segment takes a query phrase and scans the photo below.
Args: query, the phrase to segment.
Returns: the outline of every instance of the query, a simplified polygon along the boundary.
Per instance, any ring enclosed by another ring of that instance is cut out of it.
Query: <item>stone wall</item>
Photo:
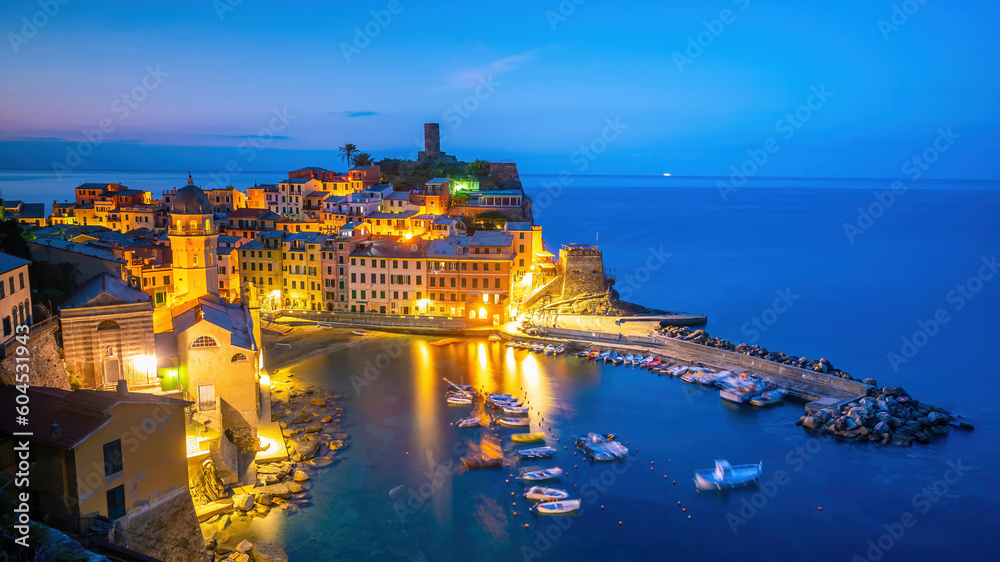
[[[186,562],[206,560],[207,554],[206,547],[188,488],[183,487],[170,493],[159,501],[149,505],[134,509],[115,522],[114,528],[109,536],[109,540],[115,544],[167,562]]]
[[[141,362],[154,355],[153,314],[150,303],[120,305],[62,310],[61,317],[66,368],[79,379],[85,389],[102,389],[116,384],[115,371],[118,378],[125,378],[131,388],[150,384],[156,381],[155,373]],[[105,370],[110,362],[115,366],[106,375]],[[136,358],[142,358],[137,364]]]
[[[69,390],[70,386],[66,370],[60,352],[56,336],[59,331],[58,323],[52,323],[50,328],[38,331],[32,330],[27,346],[30,358],[29,365],[30,385],[57,388]],[[16,384],[16,353],[12,353],[0,363],[0,376],[5,384]]]
[[[562,249],[559,258],[563,280],[563,285],[561,298],[565,299],[583,294],[604,293],[606,289],[603,260],[603,254],[598,250],[568,250]]]

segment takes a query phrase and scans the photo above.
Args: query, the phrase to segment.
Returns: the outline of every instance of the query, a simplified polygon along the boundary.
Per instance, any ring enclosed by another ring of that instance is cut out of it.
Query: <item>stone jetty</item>
[[[889,443],[908,447],[915,441],[926,445],[933,437],[947,435],[951,426],[969,430],[974,429],[972,425],[958,420],[944,409],[911,398],[902,387],[895,386],[873,390],[869,396],[836,407],[820,409],[802,416],[797,423],[807,429],[825,432],[839,438],[885,444]]]

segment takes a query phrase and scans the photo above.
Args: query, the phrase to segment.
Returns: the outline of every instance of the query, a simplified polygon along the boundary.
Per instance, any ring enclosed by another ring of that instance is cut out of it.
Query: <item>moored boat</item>
[[[533,486],[524,491],[524,497],[530,501],[541,502],[547,502],[567,499],[569,496],[568,492],[558,489],[539,486]]]
[[[555,515],[569,513],[579,510],[582,500],[576,499],[574,500],[565,500],[540,503],[533,507],[539,515]]]
[[[544,440],[545,436],[544,432],[534,432],[530,433],[512,434],[511,439],[516,442],[531,442],[540,441]]]
[[[555,348],[554,353],[555,354],[561,354],[565,352],[566,348],[564,345],[560,345]]]
[[[757,464],[748,464],[732,466],[727,460],[715,460],[715,469],[705,469],[696,471],[694,480],[698,489],[712,489],[733,488],[746,485],[757,480],[762,472],[762,462]]]
[[[543,350],[544,354],[549,355],[553,354],[555,349],[554,345],[551,344],[546,346]]]
[[[448,404],[453,405],[472,405],[472,397],[465,395],[449,395],[446,400]]]
[[[576,356],[585,358],[589,356],[591,352],[592,351],[588,348],[577,352]]]
[[[476,427],[482,425],[482,417],[470,417],[468,418],[464,418],[457,421],[456,424],[459,428]]]
[[[518,455],[524,458],[547,458],[553,456],[557,450],[553,447],[545,446],[543,447],[539,447],[517,450]]]
[[[530,421],[528,418],[518,417],[504,417],[498,419],[497,422],[500,425],[508,427],[527,427],[530,425]]]
[[[553,468],[523,472],[516,477],[519,479],[529,481],[539,481],[559,478],[563,474],[563,470],[557,466]]]
[[[522,406],[502,406],[502,412],[506,414],[520,415],[524,414],[528,414],[530,408]]]
[[[776,389],[768,390],[761,393],[758,396],[751,398],[750,403],[756,406],[766,406],[781,403],[788,392],[786,389],[778,388]]]
[[[489,341],[494,341],[492,342],[501,341],[502,337],[498,334],[491,334],[488,338]]]
[[[363,330],[353,330],[350,332],[354,335],[361,336],[366,336],[367,332]]]

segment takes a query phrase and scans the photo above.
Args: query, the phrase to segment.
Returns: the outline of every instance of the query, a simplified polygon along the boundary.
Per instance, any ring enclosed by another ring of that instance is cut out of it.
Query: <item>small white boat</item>
[[[494,341],[494,342],[503,340],[499,334],[491,334],[488,338],[489,341]]]
[[[532,481],[539,481],[559,478],[563,474],[563,470],[557,466],[553,468],[533,471],[523,472],[516,478],[523,480]]]
[[[561,354],[566,351],[566,347],[563,345],[559,345],[561,346],[556,347],[554,351],[555,354]]]
[[[642,363],[644,357],[640,354],[636,354],[633,358],[633,365],[638,366]]]
[[[568,492],[559,489],[542,487],[543,486],[534,486],[527,489],[524,493],[524,497],[530,501],[541,502],[547,502],[567,499],[569,496]]]
[[[782,402],[788,391],[784,389],[780,388],[766,391],[751,399],[750,403],[755,406],[766,406],[776,404]]]
[[[533,507],[539,515],[555,515],[569,513],[579,510],[581,504],[581,500],[578,499],[574,500],[565,500],[540,503]]]
[[[549,355],[553,354],[555,349],[555,346],[550,344],[543,349],[544,354]]]
[[[464,418],[457,421],[456,424],[459,428],[476,427],[482,425],[482,417],[470,417],[468,418]]]
[[[505,346],[508,347],[514,347],[517,345],[515,341],[511,340],[509,340],[505,342]]]
[[[634,356],[631,354],[626,354],[624,358],[624,364],[627,365],[632,365],[634,360]]]
[[[530,411],[528,407],[520,406],[502,406],[502,412],[506,414],[512,414],[516,415],[521,414],[526,414]]]
[[[696,471],[694,480],[698,489],[712,489],[733,488],[746,485],[759,479],[762,473],[762,463],[731,466],[727,460],[715,460],[715,469],[705,469]]]
[[[625,360],[625,356],[620,354],[616,354],[613,360],[613,364],[618,365],[623,364],[624,360]]]
[[[547,446],[539,447],[517,450],[518,455],[524,458],[548,458],[555,454],[557,450],[553,447]]]
[[[523,404],[523,402],[515,400],[495,400],[491,401],[492,405],[497,408],[512,407],[521,407]]]
[[[446,400],[448,404],[453,405],[472,405],[472,399],[470,396],[458,395],[449,395]]]
[[[368,332],[361,330],[353,330],[350,332],[354,335],[361,336],[366,336]]]
[[[533,351],[537,353],[543,352],[545,348],[545,346],[544,345],[539,343],[540,344],[535,344],[533,347]]]
[[[528,427],[530,424],[530,420],[526,418],[503,417],[498,419],[497,422],[500,425],[508,427]]]

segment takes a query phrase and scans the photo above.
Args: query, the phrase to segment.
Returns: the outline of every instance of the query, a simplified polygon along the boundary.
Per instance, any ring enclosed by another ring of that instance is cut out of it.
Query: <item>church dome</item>
[[[177,191],[172,210],[172,214],[184,214],[205,215],[212,214],[213,210],[208,198],[202,190],[193,184],[192,180],[189,175],[188,185],[178,190]]]

